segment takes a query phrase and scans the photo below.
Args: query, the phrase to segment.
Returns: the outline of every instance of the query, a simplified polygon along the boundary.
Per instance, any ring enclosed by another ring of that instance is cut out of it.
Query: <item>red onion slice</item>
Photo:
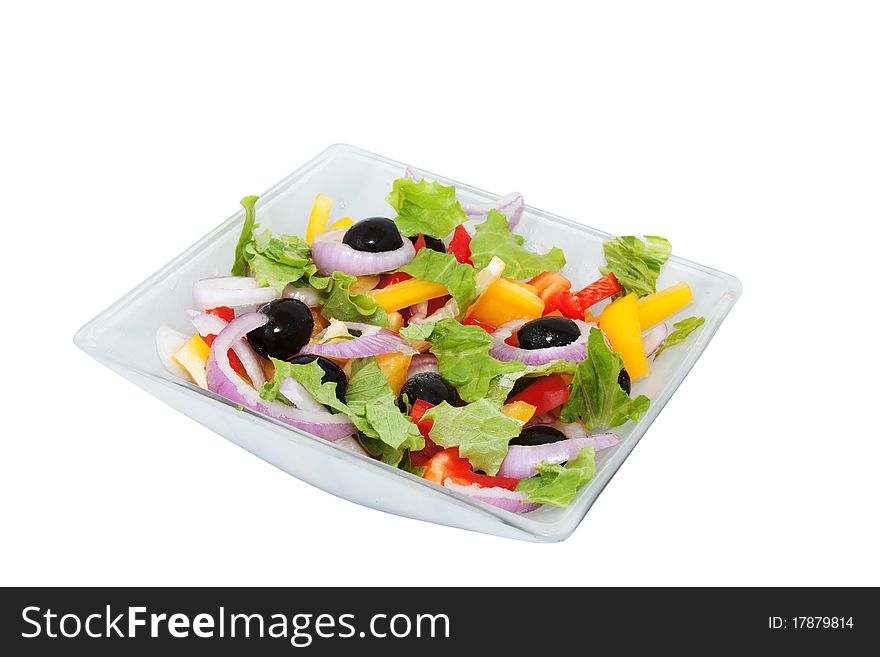
[[[556,421],[552,426],[562,432],[567,438],[575,440],[586,440],[585,445],[591,446],[598,450],[609,448],[621,442],[621,438],[615,434],[611,433],[598,433],[588,435],[583,425],[577,422],[571,423],[564,423]]]
[[[499,476],[521,479],[527,479],[537,474],[536,465],[544,461],[550,464],[559,464],[573,459],[585,447],[590,443],[588,438],[558,440],[553,443],[531,446],[511,445],[505,458],[498,472]]]
[[[524,208],[524,200],[522,195],[517,192],[513,192],[494,201],[482,203],[461,203],[462,208],[469,219],[485,219],[490,211],[494,209],[500,212],[506,216],[508,220],[510,230],[513,230],[518,224],[521,218]]]
[[[241,362],[254,387],[259,389],[266,381],[265,374],[259,357],[250,345],[243,338],[234,343],[232,349]],[[215,315],[208,313],[202,313],[190,310],[189,313],[193,324],[200,336],[204,338],[209,335],[218,335],[228,325],[225,320]]]
[[[168,372],[185,380],[192,380],[190,376],[186,370],[178,364],[173,355],[188,341],[190,337],[167,326],[160,326],[156,333],[156,345],[159,358],[162,364]]]
[[[192,290],[193,306],[199,310],[205,310],[222,306],[235,307],[265,304],[281,296],[271,287],[258,287],[255,278],[240,276],[205,278],[195,283]]]
[[[337,271],[356,276],[384,273],[401,267],[410,262],[415,256],[415,248],[409,239],[402,237],[402,246],[392,251],[374,253],[358,251],[343,243],[342,239],[348,228],[343,228],[321,234],[314,238],[312,245],[312,259],[322,273],[327,274]]]
[[[291,377],[287,377],[279,386],[279,390],[283,396],[299,409],[304,411],[325,412],[326,408],[312,396],[304,386],[295,379]]]
[[[476,486],[463,486],[455,483],[448,478],[444,483],[444,487],[469,497],[513,513],[526,513],[539,508],[541,504],[524,502],[528,494],[521,491],[512,491],[498,487],[485,488]]]
[[[311,308],[315,308],[320,305],[318,291],[311,287],[296,287],[292,285],[288,285],[283,292],[282,297],[296,299],[304,303]]]
[[[557,360],[573,360],[580,362],[586,358],[587,341],[590,325],[580,320],[572,320],[580,327],[581,335],[573,343],[564,346],[530,350],[513,347],[505,342],[513,333],[530,320],[517,320],[504,324],[493,332],[493,344],[489,352],[491,356],[501,361],[517,361],[529,365],[542,365]]]
[[[268,321],[268,317],[260,313],[248,313],[236,318],[223,329],[213,342],[207,363],[206,373],[209,390],[231,401],[266,415],[311,434],[333,441],[355,434],[356,429],[344,415],[325,412],[303,411],[276,401],[261,400],[257,391],[243,381],[232,369],[226,357],[227,350],[249,332],[264,325]]]
[[[405,355],[410,355],[418,353],[404,338],[389,330],[371,325],[351,322],[344,322],[347,328],[360,331],[361,335],[355,338],[324,344],[317,343],[307,345],[301,350],[300,354],[311,354],[341,359],[359,358],[399,352]],[[326,329],[315,337],[320,341]]]
[[[412,180],[415,182],[421,182],[422,178],[415,170],[410,167],[407,167],[404,172],[404,177]]]
[[[406,374],[406,381],[417,375],[423,373],[439,373],[438,366],[438,359],[432,354],[418,354],[413,356]]]
[[[651,357],[660,347],[668,336],[670,331],[668,325],[664,322],[655,326],[643,334],[643,344],[646,357]]]

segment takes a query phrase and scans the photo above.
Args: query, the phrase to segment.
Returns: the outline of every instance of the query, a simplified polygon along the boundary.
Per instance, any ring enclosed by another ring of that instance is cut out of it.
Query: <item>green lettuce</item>
[[[507,453],[510,440],[519,435],[524,423],[503,414],[497,405],[486,399],[480,400],[462,407],[454,407],[445,402],[428,410],[423,417],[434,420],[429,436],[434,442],[446,448],[459,446],[459,454],[470,461],[476,470],[481,470],[490,475],[496,475]]]
[[[455,187],[445,186],[435,181],[424,181],[416,182],[406,177],[394,180],[392,192],[385,199],[396,210],[397,216],[394,221],[403,235],[409,236],[421,233],[438,238],[443,238],[454,230],[456,226],[468,219],[456,197]]]
[[[366,323],[381,326],[388,326],[387,315],[378,304],[374,298],[366,294],[358,294],[352,295],[349,290],[351,284],[358,278],[338,271],[328,277],[328,282],[320,296],[320,300],[323,305],[321,311],[322,317],[345,321]]]
[[[424,439],[416,426],[400,410],[396,404],[396,397],[374,359],[370,358],[361,360],[359,369],[352,374],[345,397],[345,402],[350,410],[350,418],[360,431],[370,438],[378,439],[395,449],[405,449],[418,450],[424,448]]]
[[[496,210],[491,210],[483,223],[477,225],[475,234],[470,242],[471,260],[478,270],[487,266],[493,256],[497,256],[504,261],[506,266],[504,273],[507,278],[520,279],[531,278],[545,271],[560,272],[566,263],[563,251],[555,246],[547,254],[539,254],[529,251],[523,246],[525,238],[510,231],[506,216]]]
[[[531,378],[545,376],[552,374],[573,374],[578,364],[572,360],[556,360],[542,365],[524,365],[522,369],[508,371],[494,378],[490,383],[487,393],[487,398],[500,404],[504,403],[518,381],[522,378]]]
[[[678,322],[673,325],[674,331],[667,336],[663,343],[654,355],[654,360],[667,348],[681,343],[695,330],[705,323],[704,317],[689,317]]]
[[[656,292],[656,283],[662,265],[666,263],[671,254],[671,243],[664,238],[655,236],[645,236],[645,241],[633,236],[623,236],[604,242],[603,247],[607,265],[598,269],[604,275],[613,272],[626,293],[636,292],[640,297]]]
[[[322,382],[324,372],[316,360],[307,364],[293,364],[272,358],[275,369],[273,380],[264,384],[260,392],[261,398],[269,400],[284,399],[279,390],[282,382],[289,376],[295,379],[318,401],[347,416],[362,434],[359,438],[369,453],[382,458],[383,462],[398,465],[404,449],[421,449],[424,445],[424,440],[417,428],[396,406],[396,398],[374,359],[364,359],[357,371],[352,374],[346,394],[344,403],[337,398],[335,382]]]
[[[588,430],[598,427],[611,428],[621,425],[630,420],[636,421],[649,408],[650,400],[642,394],[634,400],[618,385],[618,376],[624,365],[620,355],[609,348],[601,331],[596,328],[592,328],[588,337],[587,358],[578,364],[570,388],[570,398],[562,408],[560,418],[564,422],[573,422],[580,419]]]
[[[245,219],[239,239],[235,250],[234,261],[231,270],[231,275],[236,276],[246,276],[248,264],[244,252],[246,246],[251,242],[255,225],[255,204],[260,197],[251,195],[241,199],[240,204],[244,207],[246,212]]]
[[[515,490],[528,493],[526,501],[562,507],[566,506],[573,500],[578,489],[591,480],[595,474],[595,451],[593,447],[585,446],[575,458],[563,465],[541,462],[536,467],[537,475],[519,482]]]
[[[484,330],[476,326],[466,326],[453,319],[444,319],[434,325],[430,322],[402,329],[400,334],[411,339],[431,340],[431,351],[438,359],[438,368],[442,376],[456,388],[461,398],[466,402],[474,402],[486,397],[493,380],[504,374],[522,371],[526,366],[516,361],[506,362],[499,361],[489,355],[489,351],[492,345],[492,337]]]
[[[463,311],[474,301],[477,295],[474,267],[459,262],[453,255],[439,252],[422,247],[411,262],[404,266],[399,270],[419,279],[442,284],[455,299],[459,309]]]

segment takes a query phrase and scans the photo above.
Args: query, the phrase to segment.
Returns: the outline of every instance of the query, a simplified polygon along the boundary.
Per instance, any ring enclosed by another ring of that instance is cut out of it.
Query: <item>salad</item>
[[[669,327],[666,321],[694,300],[686,281],[658,291],[655,283],[672,250],[666,238],[623,236],[607,241],[594,280],[573,281],[562,274],[567,258],[558,245],[538,253],[515,231],[524,209],[523,196],[514,193],[486,205],[459,202],[454,187],[423,179],[408,169],[387,194],[388,217],[333,217],[334,200],[318,193],[304,236],[275,234],[258,228],[254,195],[240,201],[247,212],[228,276],[205,278],[193,284],[190,336],[164,326],[156,333],[159,358],[170,372],[237,404],[472,498],[514,513],[528,513],[544,505],[567,506],[596,473],[596,452],[619,444],[614,428],[639,419],[651,405],[646,395],[633,395],[633,383],[650,375],[651,363],[698,328],[704,320],[693,316]]]

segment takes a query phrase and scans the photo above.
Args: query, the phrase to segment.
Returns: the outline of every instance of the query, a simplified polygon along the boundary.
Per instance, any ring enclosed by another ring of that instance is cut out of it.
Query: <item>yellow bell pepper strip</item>
[[[387,286],[384,288],[371,290],[368,294],[374,298],[382,309],[387,313],[394,312],[415,304],[428,301],[432,299],[448,295],[446,287],[440,284],[413,278]]]
[[[349,217],[344,217],[335,222],[329,227],[328,231],[351,227],[355,222]]]
[[[306,240],[310,245],[316,236],[326,231],[331,210],[334,202],[332,198],[319,193],[316,198],[312,208],[306,232]]]
[[[468,317],[481,323],[493,327],[497,327],[509,321],[520,319],[533,319],[541,317],[544,307],[544,303],[536,294],[520,284],[504,278],[500,278],[489,286],[470,309]]]
[[[194,334],[173,356],[174,360],[189,373],[195,383],[200,387],[204,389],[208,389],[206,378],[206,364],[210,351],[210,347],[198,334]]]
[[[404,320],[402,314],[398,312],[392,312],[387,314],[388,326],[389,330],[398,333],[403,326]]]
[[[501,412],[505,415],[521,421],[524,423],[529,421],[535,413],[536,407],[523,401],[514,401],[516,402],[508,403],[501,407]]]
[[[360,294],[365,294],[376,287],[380,281],[380,275],[364,275],[356,278],[356,280],[349,285],[349,292],[351,295]]]
[[[643,346],[642,335],[637,306],[637,296],[635,292],[614,301],[603,310],[599,320],[599,326],[607,337],[613,350],[619,353],[631,380],[634,381],[645,376],[649,373],[649,367]]]
[[[694,296],[687,282],[681,282],[675,285],[658,292],[646,296],[639,299],[637,305],[640,324],[643,331],[666,319],[693,302]]]
[[[383,375],[386,379],[395,396],[398,396],[406,380],[406,375],[413,355],[404,355],[400,352],[380,355],[375,356],[375,361]]]

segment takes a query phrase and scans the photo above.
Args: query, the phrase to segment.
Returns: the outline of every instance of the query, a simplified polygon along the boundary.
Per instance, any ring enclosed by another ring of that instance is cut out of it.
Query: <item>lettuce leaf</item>
[[[459,262],[453,255],[439,252],[426,248],[421,248],[413,260],[399,270],[419,279],[442,284],[455,299],[459,309],[463,311],[474,301],[477,295],[474,267]]]
[[[467,218],[460,204],[455,197],[455,187],[445,186],[435,181],[424,181],[416,182],[407,178],[399,178],[394,181],[392,191],[385,199],[398,212],[394,222],[403,235],[409,236],[421,233],[438,238],[443,238],[454,230],[456,226],[464,222]]]
[[[678,322],[673,325],[674,331],[667,336],[663,343],[654,355],[654,360],[667,348],[681,343],[695,330],[705,323],[704,317],[689,317]]]
[[[488,355],[493,340],[486,331],[476,326],[466,326],[453,319],[445,319],[435,324],[427,323],[401,329],[401,335],[413,339],[431,340],[431,351],[438,359],[438,368],[441,375],[455,387],[464,402],[473,402],[485,398],[493,380],[502,375],[524,371],[525,365],[516,361],[506,362],[499,361]]]
[[[264,384],[260,392],[261,397],[268,400],[283,399],[279,391],[280,384],[289,376],[294,378],[319,402],[346,415],[362,434],[362,444],[368,452],[393,465],[399,464],[404,449],[421,449],[424,445],[424,440],[417,428],[397,407],[393,392],[373,359],[365,360],[356,373],[350,379],[344,403],[336,397],[336,382],[321,382],[325,372],[316,361],[306,364],[293,364],[272,358],[275,369],[273,380]]]
[[[320,300],[323,305],[321,311],[322,317],[346,321],[366,323],[381,326],[388,326],[387,315],[378,305],[374,298],[366,294],[358,294],[352,295],[349,291],[350,285],[355,281],[356,277],[338,271],[333,272],[320,296]]]
[[[244,207],[246,212],[245,219],[239,239],[235,249],[234,260],[231,270],[231,275],[236,276],[246,276],[248,264],[245,258],[244,249],[251,241],[253,237],[253,231],[255,227],[255,204],[260,197],[251,195],[241,199],[240,204]]]
[[[543,365],[524,365],[523,369],[503,373],[492,380],[487,392],[487,398],[500,404],[504,403],[518,381],[522,378],[531,378],[545,376],[552,374],[574,374],[577,364],[574,360],[555,360]]]
[[[378,439],[395,449],[405,449],[418,450],[424,447],[424,439],[416,426],[397,408],[395,396],[374,359],[363,359],[359,369],[351,375],[345,398],[347,406],[350,410],[349,417],[361,432],[370,438]]]
[[[585,446],[575,458],[563,465],[541,462],[536,467],[538,474],[528,479],[520,481],[516,488],[517,491],[525,491],[528,495],[526,501],[562,507],[566,506],[573,500],[578,489],[591,480],[595,474],[595,451],[593,447]]]
[[[640,297],[656,292],[656,283],[662,265],[666,263],[671,254],[671,243],[664,238],[655,236],[645,236],[645,241],[633,236],[623,236],[604,242],[603,247],[607,265],[598,269],[604,275],[613,272],[626,293],[636,292]]]
[[[546,271],[560,272],[566,263],[563,251],[557,247],[553,247],[547,254],[536,254],[523,247],[525,238],[509,231],[508,221],[504,214],[492,209],[483,223],[479,224],[470,244],[471,260],[477,270],[487,266],[493,256],[497,256],[504,261],[506,266],[504,273],[507,278],[520,279],[530,278]]]
[[[476,470],[481,470],[490,475],[496,475],[507,453],[509,441],[519,435],[524,423],[501,413],[499,407],[486,398],[480,400],[462,407],[454,407],[445,402],[428,410],[423,417],[434,420],[429,436],[434,442],[446,448],[458,446],[461,456],[468,459]]]
[[[570,388],[570,398],[562,408],[560,418],[564,422],[573,422],[580,419],[589,431],[596,427],[612,428],[623,424],[629,420],[638,420],[641,414],[647,411],[650,401],[643,394],[633,400],[618,384],[619,371],[623,368],[623,362],[619,354],[611,350],[607,345],[600,329],[592,328],[588,337],[587,358],[578,364]]]

